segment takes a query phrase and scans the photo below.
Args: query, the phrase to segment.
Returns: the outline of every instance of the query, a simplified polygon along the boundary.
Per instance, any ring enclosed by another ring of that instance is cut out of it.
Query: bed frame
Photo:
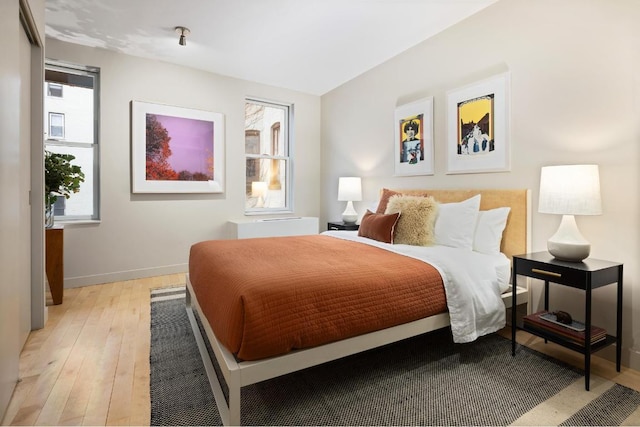
[[[448,313],[443,313],[386,329],[311,348],[294,351],[287,354],[260,360],[238,362],[233,355],[217,340],[198,303],[187,274],[187,312],[223,423],[227,425],[241,425],[241,388],[245,386],[317,365],[391,343],[449,326],[450,322]],[[531,207],[529,190],[394,190],[407,194],[429,194],[442,203],[461,201],[477,194],[482,194],[480,209],[485,210],[509,205],[511,210],[503,236],[501,251],[510,257],[530,251],[530,215]],[[197,314],[228,389],[226,397],[211,359],[196,319]],[[527,283],[526,287],[516,289],[517,306],[526,303],[531,307]],[[511,307],[512,295],[511,290],[501,295],[506,307]]]

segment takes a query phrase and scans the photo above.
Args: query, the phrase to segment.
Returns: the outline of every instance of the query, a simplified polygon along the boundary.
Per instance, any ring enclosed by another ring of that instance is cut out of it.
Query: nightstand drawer
[[[558,260],[545,251],[536,253],[514,256],[514,273],[575,288],[586,290],[588,285],[593,289],[616,282],[622,270],[621,264],[612,262],[588,258],[581,262],[570,262]]]
[[[542,280],[546,280],[551,282],[565,285],[581,289],[585,289],[585,285],[586,275],[584,271],[577,270],[572,268],[533,261],[518,259],[516,265],[516,274],[522,275]]]

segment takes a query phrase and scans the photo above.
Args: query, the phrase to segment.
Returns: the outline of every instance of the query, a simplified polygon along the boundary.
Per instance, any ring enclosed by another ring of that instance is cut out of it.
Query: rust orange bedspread
[[[200,306],[218,340],[240,360],[255,360],[286,353],[292,350],[311,347],[412,321],[446,311],[446,300],[442,279],[434,267],[421,261],[364,244],[321,235],[232,240],[216,240],[200,242],[191,247],[189,262],[189,279]]]

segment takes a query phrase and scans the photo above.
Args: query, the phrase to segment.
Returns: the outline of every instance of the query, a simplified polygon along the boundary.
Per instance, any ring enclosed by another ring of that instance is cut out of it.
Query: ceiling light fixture
[[[175,28],[175,32],[180,35],[179,40],[179,45],[184,46],[186,46],[186,36],[190,34],[190,30],[187,28],[182,26],[178,26],[176,27]]]

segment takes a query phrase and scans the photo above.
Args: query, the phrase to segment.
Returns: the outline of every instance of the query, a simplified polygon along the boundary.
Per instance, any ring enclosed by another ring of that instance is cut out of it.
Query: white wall
[[[425,188],[531,188],[533,196],[533,251],[546,250],[546,240],[557,228],[560,217],[536,213],[540,166],[569,163],[598,163],[600,168],[604,215],[595,217],[578,217],[578,226],[592,244],[592,257],[624,262],[624,310],[623,363],[640,370],[640,283],[638,279],[640,195],[639,145],[640,45],[640,3],[634,0],[503,0],[336,89],[322,97],[322,222],[339,219],[345,203],[336,202],[338,176],[358,175],[363,177],[364,202],[355,203],[360,215],[375,202],[381,186],[400,188],[420,187]],[[446,175],[446,91],[509,70],[511,77],[511,171],[504,173]],[[394,108],[426,96],[434,96],[435,175],[431,176],[393,177]],[[615,285],[594,291],[594,323],[615,331]],[[564,308],[580,317],[583,310],[581,294],[564,288],[555,287],[551,295],[551,308]]]
[[[201,240],[228,237],[227,221],[244,217],[244,99],[248,96],[294,104],[294,169],[295,187],[294,198],[295,216],[318,216],[320,212],[319,192],[320,184],[320,97],[271,87],[165,63],[137,58],[101,49],[84,47],[47,39],[45,53],[48,58],[101,68],[100,83],[101,223],[96,225],[78,225],[65,227],[65,286],[69,287],[186,271],[190,245]],[[163,194],[157,195],[132,194],[130,168],[130,103],[137,100],[216,112],[225,114],[226,137],[225,152],[226,194],[186,195]]]

